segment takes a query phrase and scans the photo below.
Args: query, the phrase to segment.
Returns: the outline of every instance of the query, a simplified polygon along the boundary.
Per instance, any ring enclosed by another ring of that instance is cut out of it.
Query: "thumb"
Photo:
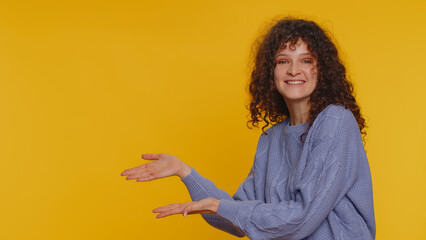
[[[150,154],[143,154],[141,157],[146,160],[159,160],[162,154],[154,154],[148,153]]]
[[[184,217],[189,213],[191,213],[191,208],[192,207],[188,206],[184,208],[182,212],[183,217]]]

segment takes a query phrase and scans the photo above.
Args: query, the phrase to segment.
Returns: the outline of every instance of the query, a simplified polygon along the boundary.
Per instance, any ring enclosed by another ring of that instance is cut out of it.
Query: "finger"
[[[168,211],[172,209],[173,208],[179,207],[177,206],[180,204],[168,204],[170,205],[159,207],[157,208],[152,211],[154,213],[159,213]]]
[[[193,211],[192,212],[192,207],[190,206],[187,207],[182,210],[183,217],[184,215],[184,217],[189,213],[190,215]]]
[[[156,217],[156,218],[160,218],[176,214],[180,214],[181,213],[183,208],[182,205],[183,204],[172,204],[167,206],[158,208],[153,210],[154,213],[159,213]]]
[[[187,205],[187,207],[186,205],[182,211],[183,215],[186,216],[188,214],[195,214],[199,212],[201,206],[199,202],[191,202],[193,203]]]
[[[141,157],[146,160],[158,160],[161,156],[163,154],[143,154]]]
[[[157,179],[155,176],[156,175],[150,174],[146,174],[142,176],[139,176],[136,181],[138,182],[142,182],[151,181]]]
[[[148,171],[149,167],[148,164],[150,164],[151,163],[148,163],[123,171],[122,176],[132,176],[133,178],[133,179],[138,177],[140,175],[147,171]]]
[[[125,176],[129,174],[130,169],[128,169],[124,170],[121,174],[121,176]]]
[[[126,178],[126,180],[131,180],[139,178],[143,178],[149,175],[146,174],[148,173],[140,172],[135,172],[137,173],[129,174]]]
[[[145,165],[147,164],[142,164],[142,165],[132,168],[124,170],[121,174],[121,176],[124,176],[134,174],[141,170],[145,169],[146,167]]]
[[[156,218],[162,218],[173,215],[180,214],[182,213],[182,209],[180,208],[173,208],[169,210],[161,213],[156,216]]]
[[[126,176],[130,175],[134,173],[134,170],[131,169],[127,169],[121,173],[121,176]]]
[[[134,174],[136,172],[134,171],[145,167],[145,164],[132,168],[124,170],[121,174],[121,176],[125,176],[130,174]],[[164,154],[143,154],[142,157],[143,159],[148,160],[157,160]]]
[[[150,163],[145,164],[143,168],[139,169],[133,174],[129,175],[127,179],[129,180],[134,179],[138,179],[136,180],[142,182],[146,181],[150,181],[161,178],[166,177],[168,176],[164,174],[164,169],[160,169],[162,168],[157,166],[152,162]]]
[[[141,176],[137,175],[128,175],[126,178],[126,180],[133,180],[138,178],[139,177]]]
[[[158,173],[154,172],[141,171],[134,174],[128,175],[126,178],[126,180],[130,180],[137,179],[137,181],[148,181],[153,180],[158,178]]]
[[[158,170],[154,167],[148,167],[145,169],[142,170],[144,171],[139,172],[133,176],[131,177],[136,177],[138,182],[151,181],[156,179],[161,178],[161,171]]]

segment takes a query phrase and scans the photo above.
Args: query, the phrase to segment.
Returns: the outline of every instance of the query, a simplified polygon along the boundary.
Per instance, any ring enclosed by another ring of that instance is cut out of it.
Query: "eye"
[[[309,64],[313,63],[313,60],[309,59],[306,59],[302,60],[302,63],[306,63]]]
[[[276,60],[276,63],[279,64],[283,64],[288,63],[288,61],[284,59],[280,59]]]

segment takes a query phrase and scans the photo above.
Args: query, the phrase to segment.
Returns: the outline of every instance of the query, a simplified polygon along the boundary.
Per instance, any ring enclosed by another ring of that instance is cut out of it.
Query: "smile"
[[[305,81],[301,80],[286,80],[288,81],[283,81],[286,83],[292,85],[296,85],[305,83]]]

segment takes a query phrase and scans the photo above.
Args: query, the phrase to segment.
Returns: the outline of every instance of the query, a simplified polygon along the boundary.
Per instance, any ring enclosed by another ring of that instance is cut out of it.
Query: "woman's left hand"
[[[219,204],[220,200],[213,198],[206,198],[199,201],[190,202],[186,203],[178,204],[171,204],[167,206],[157,208],[153,210],[153,213],[160,213],[155,218],[162,218],[168,216],[178,214],[182,214],[184,217],[188,214],[216,214]]]

